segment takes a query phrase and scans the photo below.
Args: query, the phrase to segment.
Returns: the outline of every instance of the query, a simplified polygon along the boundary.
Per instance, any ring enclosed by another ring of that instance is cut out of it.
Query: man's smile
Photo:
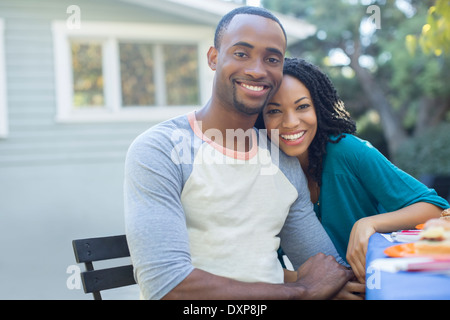
[[[240,85],[252,91],[262,91],[264,88],[264,86],[254,86],[243,83],[240,83]]]
[[[265,84],[250,82],[246,82],[238,80],[236,80],[235,83],[242,88],[243,88],[247,91],[249,91],[253,93],[266,93],[270,88],[271,87]]]

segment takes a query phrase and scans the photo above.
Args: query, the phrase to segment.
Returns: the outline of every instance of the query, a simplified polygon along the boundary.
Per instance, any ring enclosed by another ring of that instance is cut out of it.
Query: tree
[[[422,28],[421,36],[409,35],[406,38],[407,48],[413,56],[419,43],[423,51],[427,54],[433,53],[434,55],[439,56],[443,54],[450,55],[450,0],[436,0],[435,5],[433,5],[428,9],[427,22]]]
[[[427,127],[444,121],[450,110],[449,95],[449,75],[445,72],[449,64],[449,58],[443,54],[439,57],[430,57],[420,53],[410,57],[405,46],[405,35],[419,32],[426,18],[428,3],[417,0],[379,0],[375,1],[363,0],[338,0],[334,1],[320,0],[265,0],[261,3],[266,8],[295,16],[316,25],[318,29],[316,36],[305,40],[293,47],[289,48],[291,55],[304,57],[321,66],[330,74],[346,104],[350,104],[352,114],[365,115],[371,110],[376,110],[379,117],[383,135],[388,145],[389,154],[393,156],[400,145],[410,138],[420,134]],[[352,91],[347,90],[347,86],[352,88]]]

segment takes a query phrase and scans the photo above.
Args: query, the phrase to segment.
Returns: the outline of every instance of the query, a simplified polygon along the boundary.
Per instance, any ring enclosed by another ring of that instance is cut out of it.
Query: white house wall
[[[70,275],[66,273],[67,267],[75,263],[70,240],[78,238],[124,233],[122,184],[123,180],[123,166],[126,150],[136,136],[154,124],[149,122],[75,123],[55,123],[56,108],[53,40],[51,26],[54,20],[64,21],[68,16],[66,8],[76,3],[81,9],[81,20],[144,23],[181,23],[180,18],[132,5],[106,0],[54,0],[0,0],[0,18],[3,22],[5,39],[5,60],[7,89],[8,133],[6,139],[0,139],[0,249],[3,253],[0,257],[0,299],[92,299],[80,289],[69,290],[66,281]],[[138,298],[137,292],[133,291],[127,297]]]

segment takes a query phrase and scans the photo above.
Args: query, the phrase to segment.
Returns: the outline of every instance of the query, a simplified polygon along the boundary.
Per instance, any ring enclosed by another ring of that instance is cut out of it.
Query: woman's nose
[[[283,120],[282,124],[284,128],[292,129],[297,127],[300,123],[301,122],[299,118],[295,113],[291,112],[285,112],[284,117],[283,115]]]

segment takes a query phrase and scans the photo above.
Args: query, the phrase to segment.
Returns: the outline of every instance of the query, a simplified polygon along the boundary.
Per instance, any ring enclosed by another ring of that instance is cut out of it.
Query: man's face
[[[211,67],[216,71],[215,88],[218,99],[224,106],[233,108],[247,115],[253,115],[259,113],[277,90],[281,82],[283,74],[282,70],[286,45],[284,34],[278,23],[270,19],[255,15],[240,14],[234,17],[222,37],[219,50],[213,48],[213,53],[208,55]]]

